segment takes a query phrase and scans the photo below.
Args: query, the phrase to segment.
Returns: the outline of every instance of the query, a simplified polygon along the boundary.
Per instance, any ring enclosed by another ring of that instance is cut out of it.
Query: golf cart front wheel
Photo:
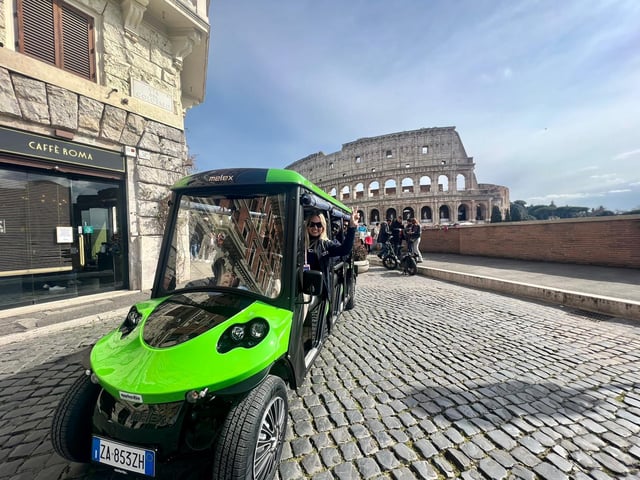
[[[275,475],[278,468],[287,424],[288,404],[286,386],[283,380],[277,376],[269,375],[265,380],[231,408],[224,422],[214,450],[212,478],[218,480],[236,480],[240,479],[261,480],[271,480]]]
[[[100,386],[92,383],[87,375],[83,373],[71,386],[63,396],[58,405],[53,415],[51,431],[51,439],[54,450],[63,458],[70,461],[80,463],[89,463],[91,459],[91,430],[93,410],[100,391]]]

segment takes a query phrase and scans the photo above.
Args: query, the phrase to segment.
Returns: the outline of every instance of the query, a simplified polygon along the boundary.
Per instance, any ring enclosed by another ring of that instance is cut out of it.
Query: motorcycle
[[[387,241],[385,245],[385,252],[382,256],[383,265],[390,270],[394,270],[399,267],[400,267],[405,275],[416,275],[418,270],[417,263],[417,255],[410,252],[404,252],[400,258],[398,256],[393,245]]]

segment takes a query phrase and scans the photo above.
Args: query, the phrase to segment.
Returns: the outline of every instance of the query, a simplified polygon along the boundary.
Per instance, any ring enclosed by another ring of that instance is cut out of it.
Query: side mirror
[[[322,272],[314,270],[308,270],[304,271],[303,270],[302,288],[303,293],[316,296],[321,294],[323,289],[323,276]]]

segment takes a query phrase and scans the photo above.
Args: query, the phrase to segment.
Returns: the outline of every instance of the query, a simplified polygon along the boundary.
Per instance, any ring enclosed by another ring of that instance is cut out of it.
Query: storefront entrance
[[[73,174],[50,173],[35,169],[4,167],[0,169],[0,309],[9,308],[124,288],[127,283],[126,243],[123,239],[124,229],[124,182]]]

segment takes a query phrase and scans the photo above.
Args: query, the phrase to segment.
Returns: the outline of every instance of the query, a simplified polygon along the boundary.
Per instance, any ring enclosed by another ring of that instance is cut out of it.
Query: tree
[[[510,212],[511,209],[507,209],[505,213],[504,221],[507,222],[511,222],[512,220]]]
[[[497,223],[502,222],[502,215],[500,210],[498,206],[494,205],[492,208],[491,217],[491,223]]]
[[[510,215],[511,221],[519,221],[526,220],[528,216],[527,210],[525,206],[525,202],[521,201],[517,201],[510,204]]]

